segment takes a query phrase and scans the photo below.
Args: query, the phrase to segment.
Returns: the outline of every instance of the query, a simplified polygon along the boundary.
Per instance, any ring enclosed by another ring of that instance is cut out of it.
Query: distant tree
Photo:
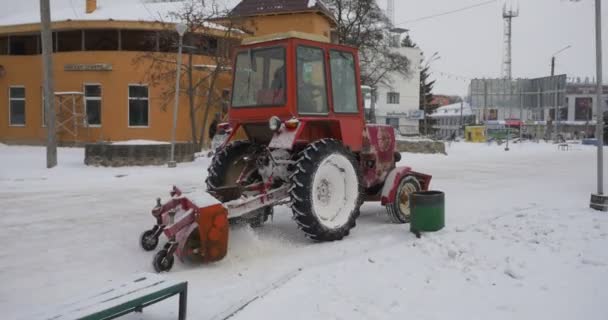
[[[337,23],[336,33],[339,43],[351,45],[359,48],[361,69],[361,77],[362,83],[373,87],[379,84],[388,84],[391,80],[389,75],[394,72],[404,75],[408,75],[410,62],[405,56],[395,50],[391,50],[391,36],[389,32],[391,25],[389,20],[377,4],[376,0],[327,0],[322,1],[331,11]]]
[[[187,32],[184,36],[184,54],[189,55],[181,64],[180,94],[188,97],[189,121],[192,143],[198,144],[201,149],[207,141],[208,136],[206,128],[211,109],[220,109],[224,102],[223,89],[219,84],[220,77],[229,70],[231,63],[231,49],[239,43],[233,39],[233,33],[238,32],[234,26],[237,22],[235,18],[227,18],[227,12],[220,11],[215,1],[185,0],[179,9],[169,14],[168,18],[172,21],[182,21],[187,27]],[[159,34],[161,47],[165,47],[159,52],[144,52],[135,59],[137,63],[147,62],[151,63],[145,76],[147,82],[154,86],[170,83],[175,83],[176,71],[176,65],[175,54],[177,46],[177,35],[171,23],[163,22],[167,29]],[[159,97],[162,102],[161,106],[164,110],[172,103],[175,95],[175,89],[174,85],[165,86]],[[195,60],[201,61],[200,57],[205,57],[209,61],[201,71],[196,68]],[[209,35],[210,24],[215,32],[213,36]],[[221,27],[214,21],[222,17]],[[222,33],[218,36],[218,29]]]
[[[430,114],[434,113],[438,106],[433,104],[433,97],[432,90],[435,83],[435,80],[430,81],[430,76],[429,72],[430,66],[426,65],[420,72],[420,110],[424,110],[425,118],[429,118],[425,121],[421,121],[420,129],[421,133],[428,134],[432,133],[432,127],[434,120],[428,117]]]

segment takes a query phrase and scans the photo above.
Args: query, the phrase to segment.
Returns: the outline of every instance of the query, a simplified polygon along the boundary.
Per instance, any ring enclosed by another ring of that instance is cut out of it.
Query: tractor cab
[[[364,125],[363,104],[361,97],[359,61],[356,48],[328,43],[324,37],[296,32],[246,39],[234,54],[232,99],[229,113],[230,125],[236,131],[241,128],[247,139],[253,142],[268,145],[280,129],[299,131],[294,136],[299,140],[290,141],[290,146],[280,145],[289,149],[297,144],[303,144],[323,138],[333,138],[341,140],[355,151],[361,150]]]

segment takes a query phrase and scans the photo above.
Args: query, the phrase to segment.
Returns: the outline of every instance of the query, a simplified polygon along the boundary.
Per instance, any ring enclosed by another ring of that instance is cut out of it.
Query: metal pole
[[[520,129],[519,127],[520,135],[520,143],[523,139],[524,120],[523,117],[523,92],[521,83],[520,81],[518,86],[519,90],[519,94],[520,120]]]
[[[483,116],[482,118],[483,120],[484,125],[486,121],[487,111],[487,101],[488,95],[487,82],[484,78],[484,101]]]
[[[176,83],[175,88],[175,98],[174,105],[172,133],[170,155],[170,160],[168,164],[168,167],[172,168],[176,167],[176,162],[174,156],[175,148],[176,130],[178,113],[179,103],[180,80],[181,76],[182,52],[183,39],[183,35],[181,33],[179,36],[178,52],[177,59]]]
[[[463,105],[464,101],[462,100],[461,99],[460,114],[460,127],[458,131],[458,135],[460,135],[462,129],[462,134],[464,137],[464,131],[463,114]]]
[[[422,96],[423,102],[424,121],[424,130],[425,136],[428,136],[428,122],[427,107],[426,94],[424,89],[423,91],[423,98]]]
[[[370,115],[370,121],[372,124],[376,124],[376,113],[375,109],[376,97],[377,92],[376,91],[376,87],[372,87],[370,92],[371,96]]]
[[[597,140],[597,195],[603,195],[603,129],[604,125],[603,114],[603,106],[602,95],[603,91],[602,80],[602,49],[601,26],[601,0],[595,0],[595,13],[596,43],[596,76],[597,80],[596,85],[596,96],[597,122],[596,132]]]
[[[49,0],[40,0],[41,26],[41,33],[43,60],[44,88],[46,123],[47,136],[46,155],[46,164],[47,168],[54,168],[57,164],[57,149],[56,126],[56,120],[54,104],[54,89],[52,63],[52,39],[51,26],[50,7]]]

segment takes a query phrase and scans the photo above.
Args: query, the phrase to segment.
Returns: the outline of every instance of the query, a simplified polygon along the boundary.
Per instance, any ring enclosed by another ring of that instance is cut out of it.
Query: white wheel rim
[[[319,222],[327,228],[334,229],[341,227],[348,222],[350,215],[355,208],[358,197],[358,178],[355,169],[349,159],[342,154],[336,153],[330,155],[321,161],[314,176],[312,186],[312,208],[315,215],[319,218]]]
[[[407,182],[403,182],[399,189],[396,201],[398,202],[399,210],[403,216],[407,217],[410,216],[410,198],[411,194],[417,191],[416,187],[411,183]]]

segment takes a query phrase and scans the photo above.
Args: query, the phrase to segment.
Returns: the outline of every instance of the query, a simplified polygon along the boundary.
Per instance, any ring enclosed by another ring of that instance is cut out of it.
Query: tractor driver
[[[325,104],[325,100],[323,87],[319,85],[320,79],[323,79],[323,69],[313,61],[313,62],[298,63],[298,77],[297,81],[298,85],[298,99],[298,110],[303,113],[323,113],[327,112],[327,107]]]

